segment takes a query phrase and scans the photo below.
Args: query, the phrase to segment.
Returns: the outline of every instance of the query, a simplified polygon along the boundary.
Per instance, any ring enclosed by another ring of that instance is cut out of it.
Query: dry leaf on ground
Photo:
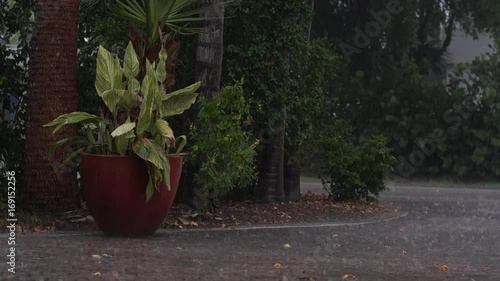
[[[440,265],[439,267],[438,265],[439,271],[443,272],[448,271],[449,271],[449,266],[445,265]]]

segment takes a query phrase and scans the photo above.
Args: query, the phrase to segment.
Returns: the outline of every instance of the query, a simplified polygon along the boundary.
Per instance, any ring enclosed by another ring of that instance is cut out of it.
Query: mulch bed
[[[362,219],[371,217],[378,214],[388,213],[396,211],[383,205],[365,202],[337,202],[324,195],[309,193],[304,193],[298,202],[289,202],[261,204],[248,201],[244,202],[227,202],[212,212],[202,212],[194,210],[188,210],[177,205],[172,207],[162,227],[171,229],[188,228],[222,228],[234,226],[263,225],[268,224],[279,225],[295,223],[315,223],[339,221],[356,218]],[[26,224],[18,224],[18,232],[54,232],[61,231],[94,230],[98,229],[93,219],[86,209],[63,213],[58,215],[40,215],[41,224],[32,225]]]

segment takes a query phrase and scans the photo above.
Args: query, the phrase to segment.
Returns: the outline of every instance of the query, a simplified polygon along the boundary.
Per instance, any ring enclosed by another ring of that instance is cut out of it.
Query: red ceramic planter
[[[168,156],[171,168],[170,177],[172,190],[168,191],[164,185],[159,192],[157,190],[150,201],[146,204],[146,188],[149,178],[146,166],[143,161],[137,157],[106,155],[81,154],[80,172],[84,198],[91,214],[99,227],[106,235],[115,236],[135,237],[152,235],[160,226],[171,207],[177,191],[182,169],[182,156]]]

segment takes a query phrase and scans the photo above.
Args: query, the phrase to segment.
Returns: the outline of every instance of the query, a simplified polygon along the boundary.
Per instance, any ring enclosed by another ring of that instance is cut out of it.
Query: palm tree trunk
[[[208,6],[209,8],[200,15],[203,18],[211,19],[204,22],[205,24],[205,30],[199,34],[197,50],[196,56],[197,62],[196,80],[201,82],[200,92],[203,96],[208,97],[214,92],[220,90],[221,73],[221,69],[223,54],[223,40],[224,18],[224,0],[200,0],[201,7]]]
[[[200,5],[207,8],[199,17],[211,20],[204,20],[204,31],[198,35],[198,43],[196,53],[196,80],[201,81],[200,94],[206,98],[210,98],[212,94],[220,89],[222,61],[223,55],[223,40],[224,18],[224,0],[200,0]],[[189,175],[182,189],[182,201],[198,209],[204,209],[208,207],[207,205],[213,203],[206,199],[194,181],[194,175],[200,168],[201,163],[194,161],[189,167],[188,171]],[[199,109],[195,105],[194,110],[196,113],[192,116],[196,116]],[[199,122],[195,119],[195,124]]]
[[[70,151],[69,146],[57,153],[54,162],[47,160],[47,151],[49,144],[64,137],[75,135],[75,128],[66,128],[54,136],[50,136],[51,130],[42,126],[61,114],[76,111],[76,69],[77,47],[77,25],[79,13],[79,0],[35,0],[35,32],[30,54],[30,83],[28,91],[26,146],[25,182],[23,192],[25,206],[30,209],[41,212],[53,212],[70,210],[79,206],[75,169],[68,168],[58,173],[54,173],[53,164],[61,162]]]

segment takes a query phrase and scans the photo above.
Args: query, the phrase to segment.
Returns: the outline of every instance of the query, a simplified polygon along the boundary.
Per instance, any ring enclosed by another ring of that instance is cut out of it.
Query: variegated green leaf
[[[98,94],[101,98],[105,91],[116,89],[123,89],[122,74],[120,63],[118,59],[113,58],[112,54],[104,48],[105,47],[100,46],[98,51],[96,67],[96,76],[95,87]]]
[[[133,78],[131,79],[129,79],[128,82],[127,86],[129,91],[132,93],[134,98],[135,98],[135,95],[137,95],[141,89],[141,87],[140,83],[137,79]]]
[[[49,145],[48,154],[48,158],[49,160],[53,158],[57,149],[58,148],[63,145],[68,144],[75,144],[79,146],[89,146],[91,145],[90,141],[86,138],[81,136],[76,136],[72,137],[64,138],[60,140]]]
[[[113,89],[105,91],[102,94],[102,99],[108,108],[111,112],[115,113],[117,107],[120,102],[121,98],[120,94],[115,90]]]
[[[135,128],[136,124],[135,122],[130,122],[121,125],[114,130],[111,134],[111,136],[115,138],[115,137],[124,135],[130,132]]]
[[[175,96],[186,93],[193,93],[197,91],[200,87],[201,86],[201,82],[197,82],[193,84],[182,89],[177,90],[168,94],[164,95],[163,100],[166,100],[174,96]]]
[[[165,60],[160,58],[159,62],[156,68],[156,78],[158,82],[162,83],[166,80],[167,76],[166,66],[166,62]],[[164,51],[163,49],[162,51]]]
[[[154,192],[154,188],[153,181],[150,176],[150,178],[147,185],[146,190],[146,203],[148,203],[150,201],[153,196]]]
[[[152,114],[154,102],[156,82],[155,78],[150,75],[146,75],[146,77],[144,78],[142,87],[143,99],[140,109],[139,118],[138,116],[137,134],[140,135],[145,131],[148,130],[152,123]]]
[[[176,140],[177,147],[176,154],[180,154],[186,145],[187,143],[187,139],[185,135],[181,135],[183,136],[179,136]]]
[[[140,139],[132,145],[133,151],[142,159],[151,163],[159,169],[163,169],[166,161],[168,161],[164,152],[162,148],[156,143],[148,139]]]
[[[172,140],[175,138],[172,128],[170,127],[168,122],[162,119],[160,119],[156,121],[155,126],[156,129],[159,134],[164,137]]]
[[[132,44],[133,43],[129,41],[129,42],[126,49],[123,66],[123,71],[125,75],[128,79],[129,80],[135,79],[139,72],[139,60],[138,60],[136,52]]]
[[[84,112],[71,112],[73,113],[64,114],[56,118],[52,121],[51,122],[44,125],[42,126],[47,127],[49,127],[57,125],[57,127],[53,130],[52,134],[56,132],[62,128],[64,126],[70,124],[81,123],[79,122],[86,123],[90,123],[88,122],[94,123],[105,122],[102,118],[95,115]]]
[[[127,135],[123,135],[115,137],[116,143],[116,148],[117,152],[121,155],[126,155],[130,141],[130,139],[125,136]],[[131,132],[130,130],[129,134]]]
[[[197,93],[187,92],[183,92],[175,95],[171,95],[166,99],[162,100],[161,111],[161,118],[182,114],[186,110],[190,108],[195,102],[198,95]]]
[[[168,57],[167,51],[165,49],[161,49],[163,50],[160,50],[159,55],[159,59],[162,60],[166,61]]]

